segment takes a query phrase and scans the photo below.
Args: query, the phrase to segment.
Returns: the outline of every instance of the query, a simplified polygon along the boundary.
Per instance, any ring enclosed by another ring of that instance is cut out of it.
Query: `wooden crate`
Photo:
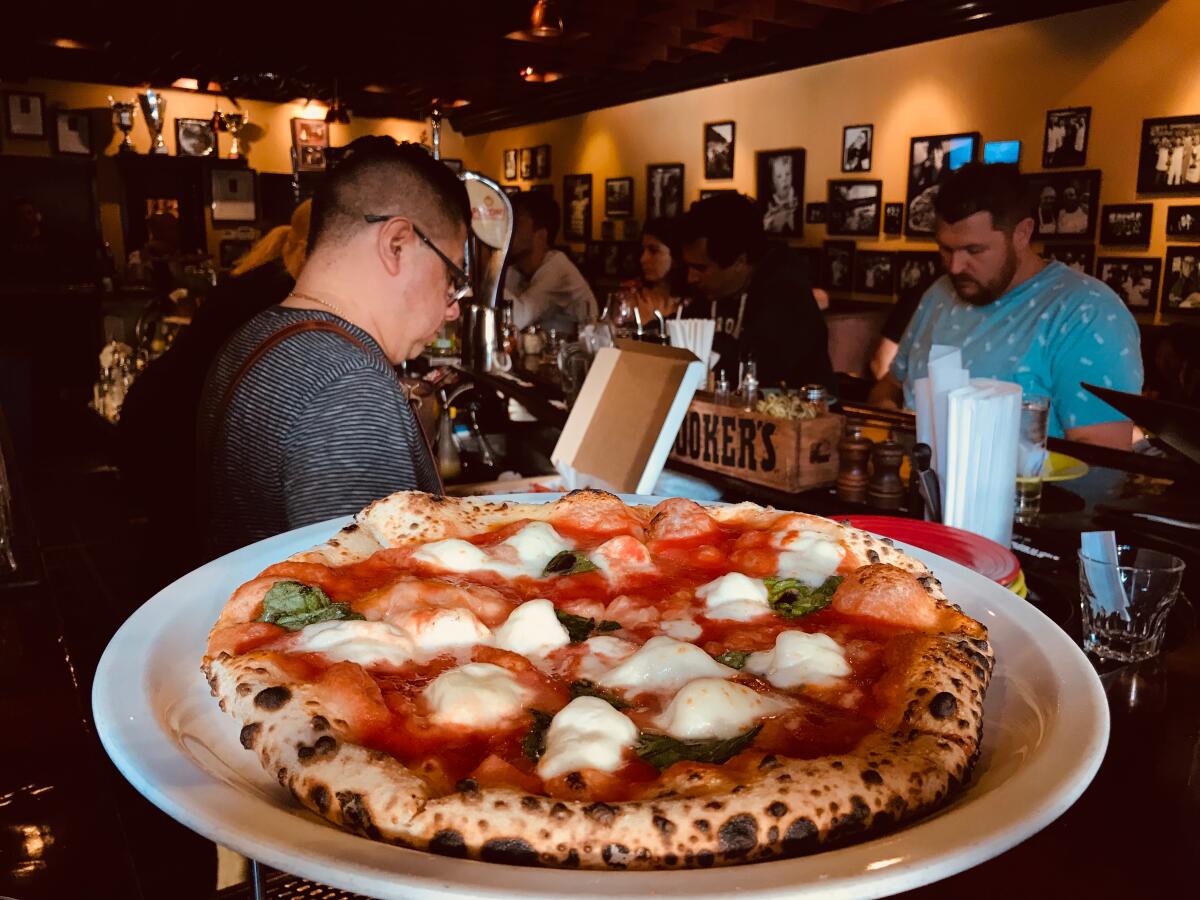
[[[835,483],[838,471],[837,446],[842,435],[843,418],[830,412],[808,420],[783,419],[712,402],[711,394],[697,394],[690,406],[672,449],[672,459],[787,492],[792,492]]]

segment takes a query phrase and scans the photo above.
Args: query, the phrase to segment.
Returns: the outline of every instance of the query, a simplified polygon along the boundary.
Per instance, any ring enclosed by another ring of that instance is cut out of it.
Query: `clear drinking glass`
[[[1166,618],[1178,595],[1185,565],[1183,561],[1170,554],[1123,545],[1118,548],[1117,564],[1089,556],[1085,551],[1079,550],[1079,570],[1084,649],[1104,658],[1126,662],[1134,662],[1151,658],[1160,652],[1165,632]]]
[[[1025,395],[1022,400],[1018,440],[1018,451],[1016,493],[1014,520],[1024,525],[1033,521],[1039,512],[1042,489],[1042,473],[1045,461],[1049,406],[1050,402],[1048,397],[1037,395]]]

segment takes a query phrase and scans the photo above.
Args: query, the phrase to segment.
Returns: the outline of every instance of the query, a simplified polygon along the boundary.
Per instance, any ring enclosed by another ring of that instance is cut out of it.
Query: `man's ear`
[[[1018,222],[1014,227],[1013,232],[1013,243],[1015,248],[1022,251],[1028,248],[1031,242],[1034,228],[1034,221],[1032,217],[1027,217]]]
[[[412,233],[411,223],[407,219],[401,218],[394,218],[385,223],[379,231],[375,247],[381,263],[389,276],[395,277],[402,269],[404,248],[411,243]]]

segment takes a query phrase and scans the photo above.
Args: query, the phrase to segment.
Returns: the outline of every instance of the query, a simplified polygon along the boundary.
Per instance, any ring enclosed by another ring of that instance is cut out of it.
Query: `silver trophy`
[[[132,101],[117,101],[109,94],[108,99],[112,113],[114,126],[122,133],[123,137],[118,149],[122,153],[136,152],[131,138],[131,134],[136,116],[137,108]]]
[[[149,88],[145,93],[138,93],[138,99],[152,138],[152,146],[150,152],[154,154],[168,154],[169,152],[163,137],[163,132],[166,122],[166,98],[160,93]]]
[[[239,140],[240,133],[250,121],[248,113],[244,112],[222,114],[225,129],[231,134],[231,141],[228,158],[233,159],[245,158],[245,154]]]

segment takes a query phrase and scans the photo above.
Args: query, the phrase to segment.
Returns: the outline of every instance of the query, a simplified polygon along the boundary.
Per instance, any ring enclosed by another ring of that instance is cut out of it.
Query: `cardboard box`
[[[838,472],[837,446],[842,434],[843,418],[829,412],[812,419],[783,419],[712,402],[712,394],[702,394],[693,399],[672,448],[672,459],[787,492],[793,492],[834,483]]]
[[[687,350],[636,341],[618,340],[617,347],[599,349],[550,459],[562,476],[565,488],[594,487],[620,493],[651,494],[661,473],[694,394],[707,375],[707,367]]]

